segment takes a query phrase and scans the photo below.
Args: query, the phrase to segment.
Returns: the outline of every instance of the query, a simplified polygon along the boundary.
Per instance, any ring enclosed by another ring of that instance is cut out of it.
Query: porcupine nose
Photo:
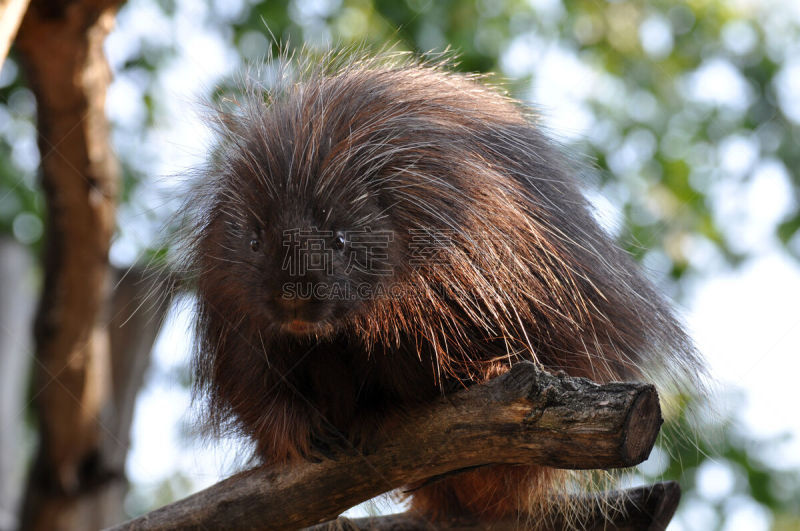
[[[276,298],[276,304],[288,315],[293,315],[298,313],[303,307],[307,305],[308,301],[305,299],[294,296],[283,295]]]
[[[293,334],[304,335],[313,331],[318,318],[318,304],[314,304],[315,301],[300,297],[284,297],[276,298],[276,304],[282,314],[282,319],[286,330]]]

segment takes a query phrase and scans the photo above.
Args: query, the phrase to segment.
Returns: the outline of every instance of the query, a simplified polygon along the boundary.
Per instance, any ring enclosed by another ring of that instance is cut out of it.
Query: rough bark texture
[[[110,147],[104,105],[110,73],[103,54],[103,40],[112,27],[118,0],[34,1],[23,18],[17,40],[21,62],[36,98],[43,187],[47,206],[44,263],[44,284],[35,324],[34,402],[39,423],[40,442],[27,488],[22,524],[27,529],[95,528],[107,523],[95,500],[116,475],[103,460],[103,440],[114,435],[101,417],[111,397],[110,340],[102,310],[109,296],[108,256],[119,178],[119,168]]]
[[[4,531],[18,528],[17,507],[23,472],[21,464],[25,459],[22,428],[24,417],[26,384],[31,361],[31,324],[33,317],[36,285],[33,259],[29,250],[11,238],[0,236],[0,427],[0,505],[0,530]]]
[[[348,508],[377,495],[414,482],[468,468],[492,464],[538,464],[561,468],[586,469],[633,466],[647,458],[662,423],[656,390],[650,385],[633,383],[598,385],[587,380],[543,373],[530,363],[519,363],[508,372],[492,381],[443,398],[411,415],[402,428],[370,442],[367,450],[356,455],[340,455],[332,460],[244,472],[185,499],[115,528],[120,529],[241,528],[292,529],[330,520]]]
[[[559,530],[569,528],[587,531],[602,531],[612,529],[618,531],[657,531],[664,530],[674,514],[680,499],[680,486],[675,482],[666,482],[626,490],[606,493],[601,497],[584,499],[582,505],[586,510],[578,517],[573,516],[569,527],[563,516],[556,513],[542,518],[534,522],[529,521],[509,520],[488,525],[484,523],[454,522],[450,524],[438,524],[434,527],[427,520],[405,513],[394,515],[353,519],[343,518],[308,528],[307,531],[423,531],[443,529],[457,529],[461,531],[483,530],[502,531],[516,531],[536,529],[551,530]]]
[[[31,0],[0,0],[0,69],[8,53],[11,44],[18,30],[21,21],[30,1]]]

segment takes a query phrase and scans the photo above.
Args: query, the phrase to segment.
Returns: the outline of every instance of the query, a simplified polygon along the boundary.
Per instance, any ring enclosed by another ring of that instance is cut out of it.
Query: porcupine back
[[[264,463],[301,459],[331,444],[360,444],[372,432],[436,396],[497,375],[519,360],[534,360],[545,367],[598,381],[652,379],[668,383],[683,381],[701,366],[694,349],[666,302],[595,222],[566,161],[522,106],[473,77],[449,72],[446,64],[422,62],[396,55],[374,58],[331,55],[316,65],[309,60],[288,62],[273,72],[270,86],[248,81],[242,95],[213,117],[221,140],[185,210],[194,223],[186,232],[184,265],[195,277],[198,299],[195,391],[205,402],[212,425],[249,437]],[[360,249],[364,262],[379,255],[390,272],[348,271],[337,261],[324,277],[308,274],[302,280],[385,289],[396,296],[316,300],[303,306],[312,324],[307,333],[288,333],[286,312],[276,294],[288,281],[285,231],[297,228],[392,234],[390,242],[379,249]],[[550,486],[552,473],[536,467],[490,467],[416,489],[413,507],[433,517],[466,511],[491,518],[524,508]]]

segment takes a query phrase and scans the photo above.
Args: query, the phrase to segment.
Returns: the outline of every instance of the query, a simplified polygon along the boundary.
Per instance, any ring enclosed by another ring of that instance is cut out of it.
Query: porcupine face
[[[346,210],[343,205],[336,206],[327,202],[299,204],[287,198],[282,204],[283,208],[264,213],[261,219],[253,219],[244,238],[238,242],[250,256],[256,268],[266,273],[262,279],[263,298],[266,311],[282,332],[299,335],[328,332],[346,319],[348,313],[359,309],[373,294],[374,288],[392,274],[386,263],[392,234],[374,226],[362,226],[356,221],[361,213]],[[377,206],[367,204],[363,210],[375,211]]]
[[[260,323],[270,323],[267,332],[297,336],[325,336],[344,325],[349,315],[357,312],[391,282],[393,272],[389,264],[396,245],[392,231],[383,216],[379,198],[360,189],[346,190],[340,189],[320,195],[321,179],[335,179],[334,170],[324,167],[325,151],[319,151],[313,159],[304,157],[299,166],[291,146],[309,142],[300,135],[288,142],[286,133],[276,145],[240,146],[227,150],[225,164],[231,172],[220,177],[226,181],[223,194],[218,195],[204,241],[208,273],[201,283],[207,286],[206,296],[212,307],[227,308],[233,317],[245,315]],[[244,163],[256,159],[256,164]]]

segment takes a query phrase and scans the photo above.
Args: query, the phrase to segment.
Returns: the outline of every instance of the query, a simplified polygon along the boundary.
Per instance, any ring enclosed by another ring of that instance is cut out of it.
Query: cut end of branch
[[[663,420],[661,413],[657,391],[653,386],[647,386],[642,389],[633,401],[621,432],[627,435],[623,439],[619,454],[626,462],[626,466],[633,466],[642,462],[647,459],[659,433]]]

